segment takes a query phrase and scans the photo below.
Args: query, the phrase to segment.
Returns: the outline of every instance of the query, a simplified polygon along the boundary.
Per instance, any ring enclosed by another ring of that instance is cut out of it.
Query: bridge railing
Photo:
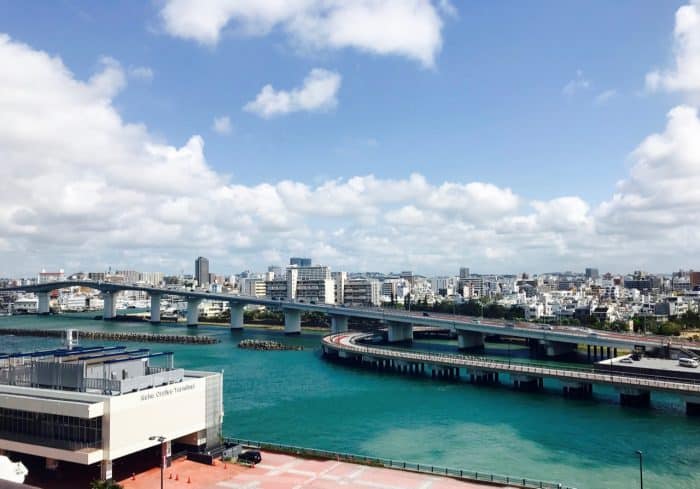
[[[446,467],[429,464],[423,464],[399,460],[367,456],[343,452],[302,447],[269,442],[265,442],[236,438],[224,438],[224,442],[239,445],[250,448],[257,448],[272,452],[288,454],[304,457],[348,462],[365,465],[395,469],[406,471],[438,475],[469,481],[477,481],[498,484],[506,484],[514,487],[548,489],[575,489],[560,483],[549,482],[528,478],[508,476],[492,473]]]
[[[700,381],[691,379],[640,374],[626,374],[615,371],[608,372],[577,367],[557,368],[546,366],[531,366],[527,364],[508,362],[475,356],[459,355],[437,352],[433,353],[415,352],[389,347],[383,348],[369,347],[358,345],[351,340],[350,345],[335,343],[331,340],[339,335],[333,334],[324,337],[323,341],[326,345],[355,353],[404,359],[408,361],[441,362],[468,367],[473,367],[517,373],[551,377],[637,387],[647,387],[666,390],[679,391],[700,391]]]

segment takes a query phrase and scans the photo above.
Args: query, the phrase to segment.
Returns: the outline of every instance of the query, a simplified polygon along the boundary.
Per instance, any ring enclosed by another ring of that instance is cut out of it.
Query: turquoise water
[[[621,408],[613,390],[605,390],[590,401],[564,400],[554,382],[545,384],[550,393],[519,393],[505,387],[480,387],[461,382],[450,383],[365,370],[326,362],[320,357],[319,334],[306,333],[296,337],[284,337],[281,332],[252,329],[237,334],[215,327],[201,327],[189,334],[217,335],[223,342],[217,345],[147,345],[155,351],[174,350],[176,364],[185,368],[224,371],[225,431],[226,435],[474,470],[561,482],[579,489],[638,488],[638,460],[634,450],[644,450],[645,488],[700,488],[700,419],[685,417],[682,403],[671,396],[652,397],[653,409]],[[83,317],[25,317],[0,318],[0,327],[64,328],[185,333],[184,327],[94,321]],[[273,339],[306,347],[302,352],[264,352],[241,350],[234,347],[241,338]],[[0,351],[23,351],[60,345],[57,340],[26,337],[0,337]],[[415,347],[455,351],[456,345],[432,341],[418,341]],[[512,361],[527,361],[525,350],[511,349]],[[506,347],[499,345],[497,353],[506,354]]]

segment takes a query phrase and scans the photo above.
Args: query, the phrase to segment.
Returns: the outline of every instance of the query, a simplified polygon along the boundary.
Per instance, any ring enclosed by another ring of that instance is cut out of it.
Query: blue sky
[[[124,86],[110,94],[109,103],[125,124],[143,124],[150,141],[181,149],[193,135],[201,135],[206,168],[223,181],[248,188],[290,180],[313,189],[327,182],[374,175],[378,180],[405,179],[417,172],[432,186],[481,182],[514,192],[520,201],[512,217],[530,216],[529,203],[573,196],[586,203],[596,234],[601,232],[597,207],[610,201],[639,159],[630,155],[649,134],[664,132],[667,112],[681,103],[694,107],[696,91],[684,89],[650,89],[644,77],[653,70],[674,70],[674,17],[684,1],[649,2],[625,1],[452,2],[410,0],[429,9],[440,20],[438,48],[434,45],[428,62],[400,34],[387,52],[353,39],[339,47],[325,40],[311,42],[279,17],[265,30],[246,23],[250,1],[236,2],[239,16],[225,17],[216,42],[207,42],[168,24],[163,13],[172,4],[181,4],[179,12],[206,7],[182,0],[155,2],[86,2],[70,1],[35,3],[0,1],[0,30],[14,42],[59,58],[75,80],[85,82],[105,67],[100,58],[111,57],[125,76]],[[574,251],[567,241],[581,238],[577,235],[556,236],[566,242],[550,262],[551,254],[538,244],[537,259],[518,259],[517,254],[460,252],[457,242],[446,247],[441,255],[449,258],[444,268],[435,249],[399,250],[413,256],[406,265],[444,272],[460,265],[483,261],[483,269],[518,271],[533,263],[540,269],[572,268],[599,258],[601,267],[619,265],[621,254]],[[333,216],[297,213],[308,233],[302,242],[271,246],[267,257],[284,261],[286,252],[312,252],[319,241],[335,250],[319,258],[336,265],[379,267],[387,260],[362,257],[363,249],[332,242],[332,233],[354,227],[356,216],[337,211]],[[330,106],[319,109],[302,109],[266,118],[245,108],[267,84],[286,93],[299,88],[306,77],[317,67],[341,79]],[[98,260],[58,253],[71,266],[86,268],[112,263],[144,268],[159,263],[154,256],[169,256],[161,266],[188,263],[191,249],[155,248],[127,255],[112,241],[97,245]],[[263,267],[258,248],[273,240],[291,240],[289,233],[261,235],[259,242],[228,247],[223,242],[212,243],[210,253],[224,262],[226,270]],[[665,254],[648,258],[641,247],[625,251],[624,266],[643,260],[666,267],[693,266]],[[30,264],[50,263],[51,245],[37,247]],[[212,129],[213,119],[227,116],[233,129],[226,135]],[[382,215],[414,205],[409,199],[376,208]],[[468,215],[455,233],[485,228]],[[20,239],[6,242],[7,253],[20,253]],[[152,73],[150,77],[133,74],[136,68]],[[383,1],[361,0],[374,8]],[[4,263],[8,273],[23,271]],[[23,70],[21,62],[4,68]],[[388,263],[404,269],[399,258]],[[605,249],[617,249],[617,237]],[[364,238],[376,232],[368,227]],[[364,26],[349,26],[350,33]]]

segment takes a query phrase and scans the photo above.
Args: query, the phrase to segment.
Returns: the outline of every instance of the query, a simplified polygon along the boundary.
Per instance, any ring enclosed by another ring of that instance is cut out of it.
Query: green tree
[[[95,480],[90,483],[90,489],[123,489],[123,486],[114,481],[108,480],[110,481],[104,480]]]

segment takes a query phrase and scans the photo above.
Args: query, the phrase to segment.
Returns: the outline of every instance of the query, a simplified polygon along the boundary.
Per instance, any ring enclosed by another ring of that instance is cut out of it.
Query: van
[[[699,363],[697,359],[685,357],[680,357],[678,360],[679,365],[681,366],[693,368],[697,368]]]

